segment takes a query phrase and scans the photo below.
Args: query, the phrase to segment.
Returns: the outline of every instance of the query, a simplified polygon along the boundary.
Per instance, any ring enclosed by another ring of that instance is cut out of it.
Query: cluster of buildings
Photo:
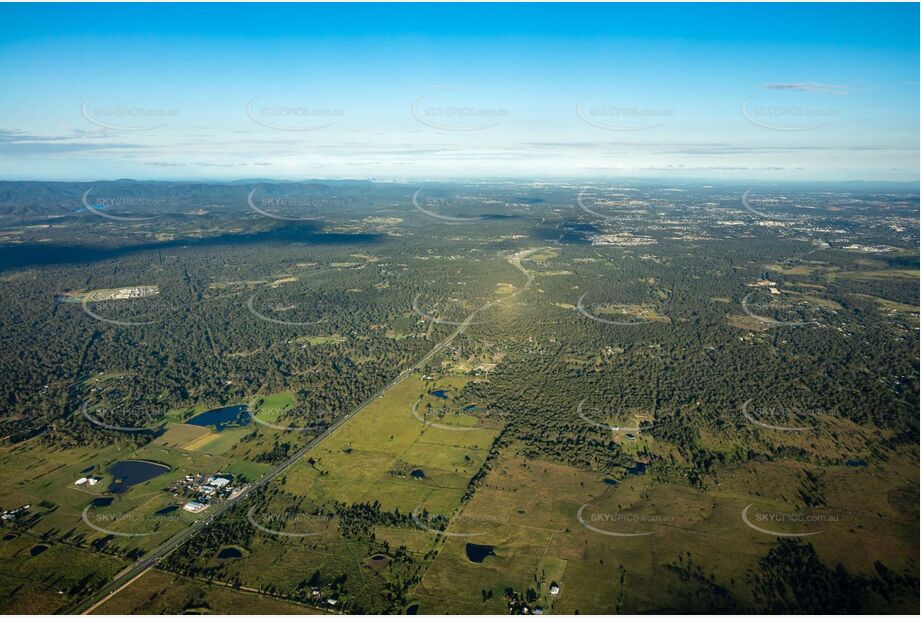
[[[780,295],[781,293],[777,288],[777,283],[770,280],[764,279],[760,279],[753,283],[749,283],[747,287],[763,288],[767,288],[772,295]]]
[[[97,484],[101,479],[101,477],[93,476],[89,477],[81,477],[74,482],[74,485],[80,486],[83,485],[93,486]]]
[[[88,300],[93,301],[118,300],[142,298],[159,294],[159,287],[156,285],[144,285],[138,286],[106,290],[94,290],[86,294]]]
[[[26,504],[15,509],[9,510],[3,510],[0,514],[0,520],[7,521],[11,521],[15,520],[18,516],[24,513],[30,509],[30,505]]]
[[[330,606],[334,606],[338,605],[339,601],[338,595],[334,593],[330,596],[324,599],[320,598],[323,594],[320,589],[316,587],[311,587],[311,603],[316,606],[323,603]]]
[[[854,243],[841,247],[845,250],[854,251],[859,251],[865,253],[886,253],[892,251],[891,247],[884,245],[865,245]]]
[[[482,363],[473,370],[473,375],[478,376],[487,375],[497,367],[497,363],[486,363]]]
[[[539,601],[539,596],[534,590],[529,590],[527,595],[522,595],[510,589],[506,591],[505,599],[507,603],[507,607],[510,614],[525,615],[543,615],[545,612],[544,607],[538,604],[531,604]],[[557,597],[560,593],[560,585],[555,581],[550,583],[548,590],[550,597]],[[545,600],[552,602],[552,598],[545,598]]]
[[[218,474],[207,476],[200,474],[195,475],[187,475],[169,488],[170,492],[178,497],[192,498],[183,505],[183,509],[189,512],[197,513],[206,510],[213,500],[233,499],[241,489],[234,487],[234,481],[231,474]]]
[[[611,246],[630,247],[656,244],[657,242],[654,238],[645,236],[634,235],[628,232],[609,234],[601,233],[589,236],[592,246]]]

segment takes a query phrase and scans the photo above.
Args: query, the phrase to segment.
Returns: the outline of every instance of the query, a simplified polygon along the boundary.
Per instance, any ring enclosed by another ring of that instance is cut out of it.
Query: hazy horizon
[[[506,183],[529,185],[587,185],[609,183],[624,183],[654,186],[681,185],[703,187],[739,186],[844,187],[851,185],[859,188],[872,187],[889,187],[921,191],[921,180],[869,180],[861,179],[835,180],[807,179],[762,179],[740,178],[638,177],[634,176],[612,177],[513,177],[509,176],[431,177],[405,178],[395,177],[331,177],[275,178],[267,176],[257,177],[241,177],[220,178],[174,178],[170,177],[130,178],[101,178],[97,177],[77,178],[0,178],[0,182],[15,183],[73,183],[80,184],[133,182],[137,183],[216,184],[276,183],[281,184],[296,184],[330,182],[361,182],[399,184],[442,183],[471,184]]]

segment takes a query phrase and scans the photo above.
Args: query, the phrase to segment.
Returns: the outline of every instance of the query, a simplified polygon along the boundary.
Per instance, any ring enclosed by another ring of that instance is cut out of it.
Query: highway
[[[509,261],[527,276],[527,283],[515,293],[498,300],[487,303],[471,312],[452,332],[412,366],[402,372],[393,380],[350,412],[340,418],[293,455],[250,485],[233,499],[213,506],[210,515],[179,532],[149,552],[135,564],[117,575],[103,587],[81,601],[58,612],[66,614],[88,614],[100,606],[117,592],[125,588],[160,561],[164,557],[194,535],[210,525],[235,504],[245,499],[248,495],[269,483],[301,460],[342,425],[389,390],[421,368],[434,356],[442,351],[473,322],[474,318],[479,312],[516,296],[530,287],[535,277],[521,266],[521,260],[534,250],[516,253]]]

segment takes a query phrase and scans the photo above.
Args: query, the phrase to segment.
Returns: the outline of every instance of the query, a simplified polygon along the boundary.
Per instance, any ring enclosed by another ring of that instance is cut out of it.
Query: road
[[[528,278],[526,284],[516,292],[501,299],[487,303],[471,312],[451,333],[411,367],[400,373],[397,377],[351,411],[339,419],[297,452],[244,490],[233,499],[214,506],[209,516],[199,520],[187,528],[179,532],[146,554],[140,561],[117,575],[100,589],[78,603],[57,613],[78,614],[88,614],[100,606],[117,592],[125,588],[160,561],[164,557],[187,540],[208,526],[232,506],[279,476],[301,460],[342,425],[389,390],[421,368],[433,357],[442,351],[473,322],[478,313],[518,295],[529,288],[534,279],[533,275],[521,266],[521,261],[534,250],[528,250],[516,254],[508,260]]]

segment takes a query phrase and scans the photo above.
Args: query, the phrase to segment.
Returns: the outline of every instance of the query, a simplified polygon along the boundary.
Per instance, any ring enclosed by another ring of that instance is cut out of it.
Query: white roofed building
[[[220,489],[221,488],[225,487],[231,483],[231,480],[227,478],[215,475],[210,477],[206,484]]]
[[[183,510],[194,513],[200,512],[206,509],[208,505],[202,503],[197,501],[190,501],[183,506]]]

